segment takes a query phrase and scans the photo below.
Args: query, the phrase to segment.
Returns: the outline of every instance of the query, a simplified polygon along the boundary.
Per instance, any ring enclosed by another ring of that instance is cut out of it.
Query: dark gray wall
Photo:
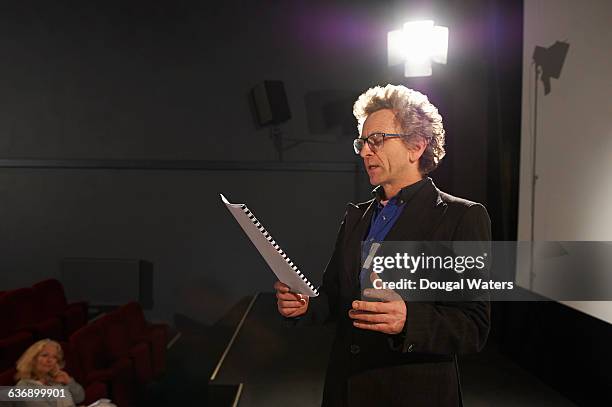
[[[247,202],[258,217],[303,270],[319,281],[344,209],[344,202],[352,196],[354,187],[345,173],[290,174],[275,172],[193,172],[88,170],[2,170],[0,178],[3,189],[3,246],[6,250],[2,263],[4,284],[17,287],[51,276],[59,276],[59,259],[67,257],[120,258],[140,258],[154,262],[155,315],[169,319],[175,311],[201,320],[212,321],[242,296],[259,291],[270,291],[274,280],[263,261],[220,201],[218,192],[223,192],[236,202]]]
[[[4,4],[0,17],[0,46],[4,61],[0,68],[0,158],[81,159],[271,161],[277,158],[268,130],[256,127],[247,95],[252,86],[265,79],[284,80],[293,119],[280,127],[287,136],[319,142],[298,145],[285,153],[286,162],[312,161],[357,162],[350,144],[356,130],[350,119],[351,102],[360,92],[377,83],[400,82],[428,93],[447,121],[448,158],[434,176],[439,185],[452,193],[486,202],[487,100],[481,46],[482,27],[475,25],[482,2],[439,2],[442,22],[451,26],[451,52],[448,66],[435,69],[433,78],[406,81],[398,71],[386,67],[386,31],[399,28],[403,15],[410,16],[410,3],[389,1],[372,2],[278,1],[250,2],[227,1],[216,5],[206,2],[45,2],[23,1]],[[28,285],[43,278],[59,276],[59,259],[66,257],[140,258],[154,262],[155,306],[150,316],[169,320],[176,311],[203,322],[214,321],[243,295],[272,288],[273,276],[219,201],[218,192],[223,192],[233,201],[246,202],[301,268],[319,282],[347,201],[368,198],[369,186],[349,171],[288,171],[289,167],[278,171],[217,171],[0,168],[0,195],[2,278],[0,289]]]

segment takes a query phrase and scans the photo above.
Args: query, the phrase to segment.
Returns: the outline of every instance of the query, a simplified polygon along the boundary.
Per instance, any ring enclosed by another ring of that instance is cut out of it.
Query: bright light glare
[[[403,29],[392,31],[388,33],[388,66],[404,63],[405,77],[424,76],[429,76],[432,74],[431,61],[445,64],[447,60],[448,40],[448,27],[434,26],[434,20],[425,20],[423,21],[415,21],[404,24]]]
[[[406,61],[420,64],[430,59],[431,33],[435,23],[431,20],[412,22],[404,24],[403,28],[404,34],[404,45],[406,48]]]
[[[406,60],[404,67],[404,77],[413,77],[432,76],[432,68],[430,60]]]
[[[448,42],[448,27],[440,26],[435,26],[432,31],[431,42],[431,51],[432,49],[431,60],[434,62],[442,64],[447,64]]]
[[[404,32],[401,30],[396,30],[388,33],[388,65],[390,66],[397,65],[405,61],[406,54],[405,50],[404,39]]]

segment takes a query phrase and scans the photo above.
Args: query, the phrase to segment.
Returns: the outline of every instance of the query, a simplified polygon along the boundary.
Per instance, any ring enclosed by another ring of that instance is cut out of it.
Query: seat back
[[[14,386],[16,383],[15,379],[16,369],[14,368],[10,368],[8,369],[0,372],[0,386]]]
[[[59,281],[55,279],[47,279],[33,285],[32,287],[42,307],[42,312],[46,318],[47,317],[58,316],[66,309],[67,303],[63,287]]]
[[[71,335],[69,341],[73,355],[72,363],[78,363],[78,368],[81,374],[85,377],[91,372],[108,367],[107,351],[105,346],[102,327],[98,321],[93,322],[84,326]]]
[[[125,357],[129,357],[129,353],[131,344],[128,329],[128,324],[122,320],[121,315],[115,309],[115,311],[108,313],[97,321],[101,326],[109,359],[115,361]]]
[[[8,303],[6,299],[6,295],[2,295],[0,298],[0,339],[4,338],[10,335],[11,331],[13,333],[14,317]]]
[[[9,331],[13,332],[31,327],[37,320],[36,313],[37,299],[32,288],[20,288],[14,290],[8,291],[3,297],[5,309],[7,313],[5,317],[8,319]]]
[[[68,342],[66,343],[61,343],[64,354],[65,370],[70,376],[74,377],[77,382],[82,383],[84,382],[85,377],[82,371],[80,363],[75,350],[74,351],[73,345]]]
[[[0,338],[0,370],[2,370],[14,367],[16,362],[26,349],[34,342],[32,334],[29,332],[22,331],[14,333],[9,336],[4,338]]]
[[[142,308],[138,302],[130,302],[118,308],[117,313],[120,314],[122,319],[126,325],[129,337],[133,343],[139,335],[141,335],[146,328],[147,324]]]

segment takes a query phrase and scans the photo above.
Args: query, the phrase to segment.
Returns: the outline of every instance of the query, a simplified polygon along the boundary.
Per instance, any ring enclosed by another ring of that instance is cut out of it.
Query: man
[[[361,136],[354,141],[354,149],[362,158],[371,183],[376,186],[374,199],[361,204],[349,204],[337,238],[334,252],[325,271],[319,297],[313,299],[289,292],[289,288],[279,281],[275,284],[279,312],[286,318],[315,322],[336,321],[337,328],[327,373],[323,401],[323,406],[456,406],[461,404],[458,373],[454,355],[479,351],[485,344],[490,324],[489,302],[413,302],[387,297],[378,302],[361,301],[361,290],[368,278],[361,270],[362,241],[490,241],[490,221],[484,206],[439,191],[427,175],[437,167],[444,154],[444,132],[441,115],[423,94],[402,86],[387,85],[370,89],[360,96],[353,107]],[[368,289],[365,295],[377,297],[375,290]]]

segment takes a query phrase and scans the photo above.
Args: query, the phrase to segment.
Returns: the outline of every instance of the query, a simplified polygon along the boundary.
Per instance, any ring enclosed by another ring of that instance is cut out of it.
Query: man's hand
[[[406,305],[399,295],[391,290],[365,289],[364,296],[382,300],[384,302],[372,302],[355,300],[352,304],[352,308],[349,312],[349,316],[353,321],[353,325],[357,328],[381,332],[388,334],[397,334],[402,331],[406,320]]]
[[[285,284],[279,281],[278,281],[273,285],[276,291],[277,307],[280,314],[285,317],[296,317],[305,314],[308,308],[309,297],[305,295],[290,292],[290,288]]]

